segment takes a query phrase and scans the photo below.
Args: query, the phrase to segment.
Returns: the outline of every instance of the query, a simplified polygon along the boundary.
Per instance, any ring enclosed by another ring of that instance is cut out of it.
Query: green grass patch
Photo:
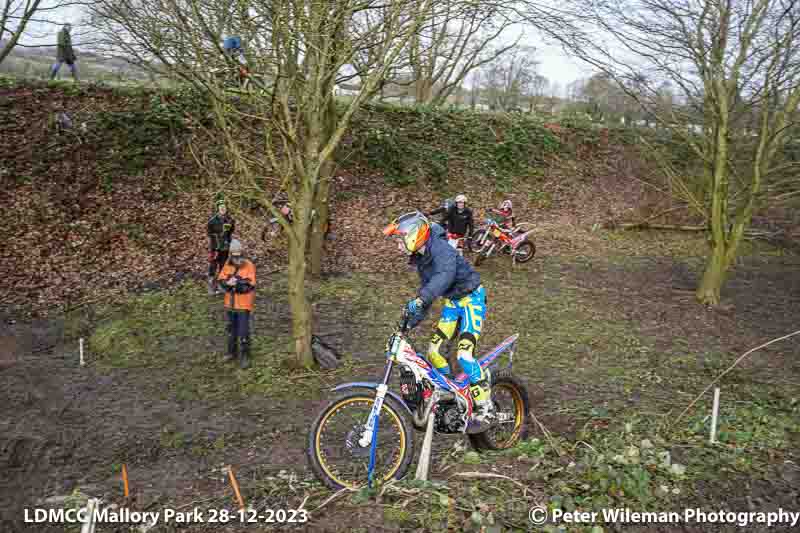
[[[800,431],[800,405],[791,384],[776,382],[766,389],[757,374],[737,371],[726,377],[726,391],[720,414],[718,444],[708,445],[710,399],[704,400],[684,419],[673,425],[676,416],[702,388],[731,363],[735,356],[713,346],[698,351],[688,339],[676,334],[665,349],[665,335],[641,330],[638,322],[595,297],[608,287],[588,289],[576,281],[558,259],[553,258],[530,270],[481,272],[489,306],[479,351],[483,353],[509,335],[520,334],[513,370],[537,393],[533,410],[546,425],[567,422],[569,432],[551,426],[552,439],[539,436],[505,452],[480,454],[462,449],[450,463],[461,470],[496,471],[538,488],[550,507],[588,511],[623,506],[654,511],[671,509],[701,495],[694,493],[697,481],[724,483],[725,477],[761,475],[777,461],[795,457]],[[381,364],[384,344],[418,282],[414,273],[404,272],[387,281],[383,273],[332,277],[308,286],[318,316],[341,327],[341,334],[347,336],[346,353],[360,353],[335,372],[292,374],[280,363],[292,355],[288,328],[261,327],[253,337],[253,367],[247,372],[221,362],[223,326],[220,297],[208,297],[202,284],[187,283],[168,290],[141,295],[123,303],[96,328],[89,341],[90,352],[100,367],[144,368],[165,380],[165,392],[187,401],[212,401],[266,394],[278,398],[317,398],[331,384],[349,380]],[[527,524],[526,510],[533,504],[519,495],[519,487],[504,480],[450,482],[444,487],[397,484],[404,491],[383,493],[383,519],[400,527],[439,531],[454,524],[458,530],[505,524]],[[278,276],[259,290],[259,302],[266,306],[256,323],[269,322],[267,305],[285,306],[286,279]],[[571,268],[621,268],[625,271],[646,268],[646,261],[608,262],[574,260]],[[424,352],[440,306],[411,336],[414,346]],[[181,435],[167,430],[159,437],[162,448],[174,450],[189,446]],[[230,445],[224,439],[202,445],[191,443],[190,452],[199,456]],[[352,505],[370,505],[376,494],[354,495]],[[417,505],[391,508],[414,495],[420,496]]]

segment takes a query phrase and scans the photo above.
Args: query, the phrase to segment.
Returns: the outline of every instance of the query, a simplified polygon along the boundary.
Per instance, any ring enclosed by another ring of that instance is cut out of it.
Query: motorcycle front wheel
[[[370,446],[363,447],[358,444],[367,424],[376,396],[365,390],[352,390],[339,395],[329,402],[316,418],[309,433],[307,456],[311,467],[315,474],[325,485],[334,490],[340,490],[344,488],[356,489],[367,485],[370,454]],[[413,459],[413,428],[405,407],[390,396],[385,396],[379,417],[375,462],[373,480],[401,479],[407,472]]]
[[[469,251],[473,253],[476,253],[481,250],[485,242],[486,238],[487,230],[477,230],[467,242],[467,246]]]
[[[516,261],[522,263],[526,262],[533,258],[536,252],[536,248],[533,242],[529,241],[524,241],[518,245],[514,252]]]

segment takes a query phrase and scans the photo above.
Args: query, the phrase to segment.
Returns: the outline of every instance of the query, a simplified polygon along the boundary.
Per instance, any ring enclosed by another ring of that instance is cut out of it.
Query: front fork
[[[362,448],[370,444],[370,457],[368,469],[368,485],[371,489],[373,476],[374,472],[380,411],[388,389],[388,383],[390,379],[393,366],[393,362],[390,358],[387,363],[383,380],[376,390],[376,398],[368,420],[367,425],[362,436],[359,440],[359,444]]]

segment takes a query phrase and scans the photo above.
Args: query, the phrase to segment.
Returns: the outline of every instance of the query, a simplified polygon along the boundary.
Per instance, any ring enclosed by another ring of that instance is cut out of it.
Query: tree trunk
[[[311,272],[312,277],[318,278],[321,274],[321,270],[324,253],[324,247],[329,221],[329,199],[330,183],[335,165],[333,159],[329,158],[320,167],[319,181],[314,199],[314,206],[315,214],[312,221],[310,240],[310,250]],[[335,103],[332,98],[328,103],[323,122],[324,137],[326,141],[333,135],[337,119]]]
[[[416,103],[421,104],[426,104],[431,102],[432,98],[432,94],[433,82],[428,76],[424,75],[416,81]]]
[[[324,255],[324,247],[329,218],[329,205],[328,200],[330,184],[334,165],[332,161],[328,160],[320,167],[320,181],[318,187],[318,191],[314,205],[315,214],[312,222],[310,238],[310,249],[311,275],[317,279],[321,274],[322,262]]]
[[[314,360],[311,348],[311,310],[305,290],[305,279],[306,261],[305,254],[307,239],[305,232],[298,232],[297,239],[290,239],[289,248],[289,300],[292,316],[292,328],[295,345],[296,365],[291,365],[311,369],[314,365]]]
[[[720,80],[716,79],[708,84],[713,90],[717,101],[715,105],[706,98],[706,114],[716,111],[718,115],[714,125],[713,135],[706,140],[706,154],[712,154],[711,160],[706,163],[704,173],[710,194],[711,206],[709,224],[711,240],[711,248],[702,280],[695,294],[699,302],[706,305],[717,306],[720,302],[720,292],[729,262],[728,258],[729,246],[736,246],[736,242],[729,242],[727,231],[728,215],[728,171],[727,167],[729,118],[727,95]]]
[[[706,305],[715,306],[720,303],[720,294],[721,288],[725,280],[727,269],[727,251],[724,242],[715,242],[711,250],[701,282],[697,289],[696,296],[699,302]]]

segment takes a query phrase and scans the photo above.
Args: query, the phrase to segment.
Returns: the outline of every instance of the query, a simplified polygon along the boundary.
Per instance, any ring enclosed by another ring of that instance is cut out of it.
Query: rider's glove
[[[421,312],[424,306],[424,302],[421,298],[417,297],[417,298],[411,300],[406,304],[406,308],[410,315],[414,316]]]

